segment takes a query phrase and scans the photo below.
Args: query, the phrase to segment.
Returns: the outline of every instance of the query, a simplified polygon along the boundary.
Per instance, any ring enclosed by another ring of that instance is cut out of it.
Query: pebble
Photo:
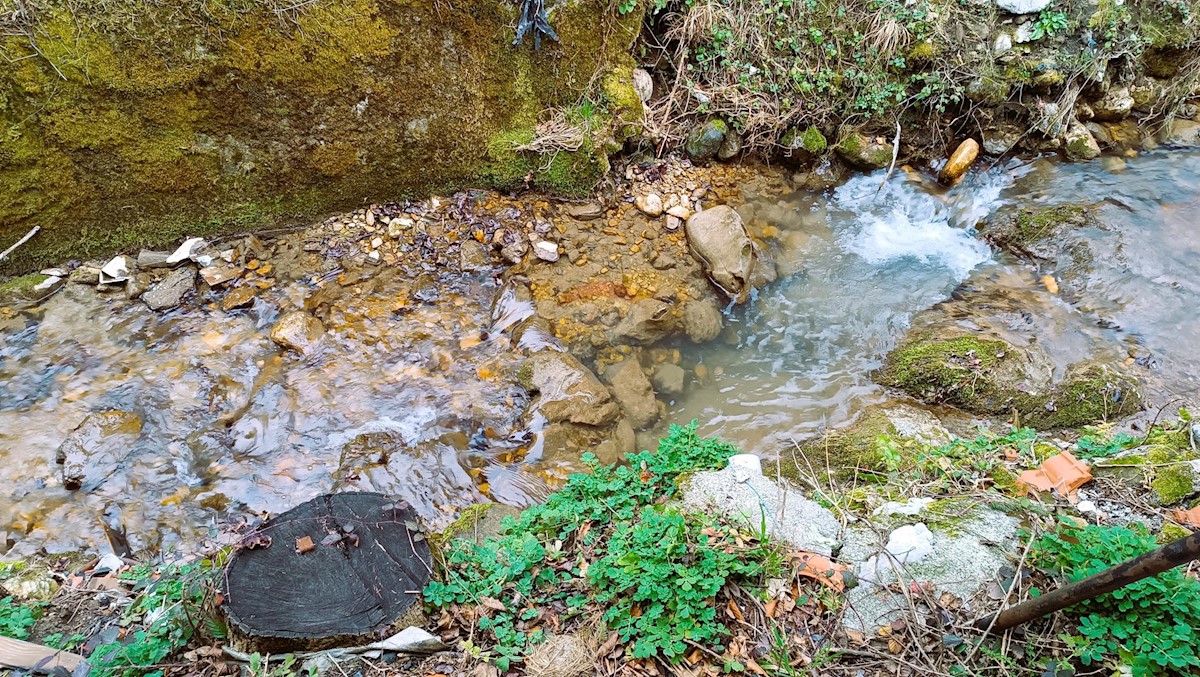
[[[665,221],[665,226],[668,231],[676,231],[683,226],[683,219],[673,215],[668,215]]]
[[[649,193],[644,195],[640,195],[635,198],[635,206],[642,212],[648,216],[653,217],[660,216],[663,212],[663,205],[662,200],[656,193]]]
[[[673,216],[682,221],[686,221],[692,214],[691,209],[683,205],[677,205],[667,210],[668,215]]]
[[[254,287],[248,286],[241,286],[230,291],[221,302],[220,306],[222,310],[229,311],[247,306],[252,303],[256,295],[256,291]]]
[[[557,261],[560,257],[557,244],[543,240],[538,242],[534,246],[534,250],[536,257],[544,261],[551,262]]]
[[[184,296],[194,288],[196,271],[190,267],[177,270],[169,275],[151,289],[142,294],[142,300],[153,310],[164,310],[175,307],[181,304]]]

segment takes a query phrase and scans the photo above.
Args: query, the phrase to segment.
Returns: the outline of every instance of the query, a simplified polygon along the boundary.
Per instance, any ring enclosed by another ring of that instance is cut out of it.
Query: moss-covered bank
[[[332,0],[272,5],[273,0],[168,3],[32,1],[15,11],[9,0],[0,0],[0,56],[9,64],[0,70],[0,242],[11,243],[35,224],[44,231],[0,265],[0,274],[26,271],[38,265],[196,234],[262,226],[291,217],[306,217],[368,201],[445,190],[467,183],[505,187],[528,183],[557,193],[586,193],[606,168],[614,129],[626,132],[640,120],[640,104],[630,85],[630,47],[641,23],[641,11],[620,15],[600,0],[570,0],[552,9],[551,20],[560,38],[535,52],[530,44],[512,46],[518,6],[502,0],[445,3],[434,0]],[[566,152],[541,156],[514,147],[533,138],[535,125],[555,110],[570,109],[588,100],[583,137]]]

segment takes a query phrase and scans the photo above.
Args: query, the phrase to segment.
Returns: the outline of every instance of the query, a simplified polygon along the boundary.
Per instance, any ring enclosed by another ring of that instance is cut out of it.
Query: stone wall
[[[463,185],[510,187],[527,183],[556,193],[586,193],[606,169],[614,133],[640,121],[640,103],[632,89],[630,48],[641,23],[640,11],[621,16],[601,0],[566,0],[551,8],[551,20],[561,41],[513,46],[518,6],[504,0],[320,0],[296,4],[266,0],[194,0],[156,4],[125,0],[29,0],[19,5],[0,0],[0,56],[9,62],[0,72],[0,250],[38,224],[44,230],[0,265],[0,275],[180,237],[267,226],[373,201],[448,190]],[[533,138],[535,125],[555,109],[587,131],[573,151],[542,155],[516,149]]]

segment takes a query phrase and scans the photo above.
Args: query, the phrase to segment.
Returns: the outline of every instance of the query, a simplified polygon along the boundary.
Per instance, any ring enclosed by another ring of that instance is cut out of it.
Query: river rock
[[[534,252],[537,258],[543,261],[550,262],[555,262],[560,258],[558,245],[552,242],[545,240],[540,240],[534,246]]]
[[[713,298],[705,298],[689,302],[684,308],[683,317],[684,331],[693,343],[704,343],[715,339],[723,329],[723,315],[720,307]]]
[[[94,286],[98,284],[101,272],[99,267],[92,265],[85,264],[80,266],[71,272],[68,277],[68,282],[72,284],[82,284]]]
[[[938,181],[944,185],[950,185],[956,182],[968,171],[978,154],[980,146],[974,139],[968,138],[959,145],[938,174]]]
[[[687,137],[685,144],[685,150],[690,158],[694,161],[706,161],[716,156],[728,131],[726,123],[722,120],[714,118],[692,128]]]
[[[222,300],[220,304],[221,309],[227,312],[237,309],[246,307],[252,304],[257,294],[256,288],[252,286],[247,285],[234,288],[229,291]]]
[[[1164,145],[1179,147],[1195,147],[1200,146],[1200,122],[1192,120],[1173,119],[1160,130],[1157,137],[1158,142]]]
[[[1072,160],[1090,160],[1100,155],[1101,151],[1096,140],[1086,126],[1078,120],[1072,119],[1064,135],[1064,146],[1067,157]]]
[[[70,490],[80,489],[86,484],[93,487],[111,475],[126,456],[142,431],[142,420],[136,415],[128,412],[115,410],[91,414],[78,425],[59,446],[56,452],[56,462],[62,466],[61,471],[63,486]]]
[[[635,206],[643,213],[653,218],[660,216],[663,212],[663,204],[660,196],[655,193],[647,193],[635,197]]]
[[[729,297],[740,304],[747,299],[755,263],[755,250],[754,245],[738,213],[727,205],[719,205],[695,214],[687,220],[685,228],[690,249],[695,258],[700,262],[711,281]]]
[[[167,262],[173,252],[146,250],[142,250],[138,253],[137,260],[137,267],[140,269],[169,268],[176,267],[181,262]]]
[[[765,523],[768,537],[773,541],[781,541],[796,549],[827,555],[838,545],[839,522],[829,510],[804,497],[802,492],[774,482],[764,475],[759,457],[748,454],[739,454],[730,458],[728,466],[718,471],[695,472],[681,482],[682,503],[685,508],[706,514],[714,510],[732,519],[745,520],[754,525]]]
[[[616,345],[646,345],[665,338],[676,327],[670,305],[658,299],[650,298],[637,301],[630,305],[627,314],[610,332],[610,342]]]
[[[271,340],[283,348],[297,352],[303,355],[309,355],[316,349],[325,331],[324,325],[316,318],[307,312],[296,310],[284,314],[271,329],[270,334]]]
[[[725,161],[731,160],[741,152],[743,144],[742,135],[735,130],[729,130],[725,135],[719,147],[716,155],[718,159]]]
[[[469,272],[485,271],[491,268],[490,252],[487,246],[473,239],[470,239],[463,242],[460,247],[459,258],[460,269]]]
[[[144,273],[140,272],[131,276],[126,282],[125,290],[127,299],[134,300],[141,298],[150,287],[153,277],[150,273]]]
[[[798,127],[790,127],[781,137],[779,143],[784,150],[783,155],[784,160],[794,165],[802,164],[824,153],[828,148],[828,141],[818,128],[814,126],[810,126],[802,130]]]
[[[1012,36],[1007,32],[1000,32],[995,38],[993,42],[992,49],[995,56],[1001,55],[1011,50],[1013,45]]]
[[[646,430],[658,421],[660,415],[659,406],[654,394],[652,385],[636,359],[631,358],[609,368],[609,378],[614,396],[630,424],[637,430]]]
[[[983,150],[990,155],[997,156],[1005,154],[1015,147],[1024,135],[1024,131],[1020,126],[1007,123],[1000,123],[995,126],[985,130],[983,134]]]
[[[671,363],[664,363],[657,366],[651,379],[654,389],[658,392],[669,395],[676,395],[683,392],[685,383],[686,373],[682,367]]]
[[[142,300],[153,310],[159,311],[173,308],[181,304],[185,295],[194,288],[195,284],[196,271],[189,266],[171,273],[161,281],[142,295]]]
[[[596,202],[581,203],[571,204],[566,207],[566,213],[573,218],[582,221],[589,221],[599,218],[604,215],[605,211],[604,206]]]
[[[1111,122],[1120,120],[1128,116],[1134,107],[1134,100],[1127,87],[1112,87],[1100,100],[1091,103],[1094,120],[1101,122]]]
[[[527,391],[538,396],[533,405],[550,423],[567,422],[591,426],[605,426],[615,422],[620,412],[609,391],[599,380],[593,372],[568,353],[545,350],[535,354],[525,361],[518,372],[518,380]]]
[[[1054,429],[1086,425],[1127,416],[1140,408],[1143,398],[1134,379],[1102,364],[1085,361],[1072,365],[1060,381],[1055,381],[1052,361],[1042,348],[1035,344],[1017,346],[995,335],[968,332],[952,327],[934,327],[912,332],[885,358],[884,367],[875,373],[877,383],[897,388],[928,404],[948,404],[979,415],[1008,416],[1017,411],[1023,424],[1039,429]]]
[[[1026,14],[1032,14],[1040,12],[1050,6],[1053,0],[996,0],[996,4],[997,8],[1006,12],[1019,15]]]
[[[846,162],[853,166],[863,169],[879,169],[886,168],[891,164],[893,157],[893,146],[890,139],[869,136],[859,133],[851,133],[842,138],[834,148],[835,152]]]

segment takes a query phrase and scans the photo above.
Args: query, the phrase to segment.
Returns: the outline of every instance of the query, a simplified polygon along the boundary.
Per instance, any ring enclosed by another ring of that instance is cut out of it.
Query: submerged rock
[[[687,220],[685,228],[690,249],[714,284],[729,297],[739,303],[747,300],[756,259],[754,245],[738,213],[727,205],[720,205],[695,214]]]
[[[541,412],[550,423],[567,422],[593,426],[602,426],[614,423],[621,412],[607,389],[589,369],[568,353],[547,350],[536,353],[521,366],[518,375],[519,382],[527,391],[538,396],[533,406]]]
[[[651,379],[654,389],[658,392],[669,395],[674,395],[682,393],[685,385],[686,372],[682,367],[671,363],[664,363],[657,366]]]
[[[68,489],[80,489],[86,484],[94,486],[116,471],[118,464],[123,460],[142,431],[142,419],[136,415],[128,412],[115,410],[90,414],[69,435],[56,450],[56,461],[61,467],[62,485]]]
[[[270,330],[270,339],[283,348],[297,352],[303,355],[308,355],[316,349],[325,331],[324,325],[315,317],[305,311],[292,311],[283,315]]]
[[[1057,246],[1056,239],[1066,232],[1100,225],[1093,205],[1064,204],[1045,207],[1031,207],[1003,211],[980,223],[979,228],[984,238],[997,247],[1018,255],[1044,259],[1053,257]]]
[[[652,385],[636,359],[630,358],[610,367],[609,378],[614,396],[631,425],[637,430],[647,429],[659,420],[660,414],[659,404],[655,397]]]

